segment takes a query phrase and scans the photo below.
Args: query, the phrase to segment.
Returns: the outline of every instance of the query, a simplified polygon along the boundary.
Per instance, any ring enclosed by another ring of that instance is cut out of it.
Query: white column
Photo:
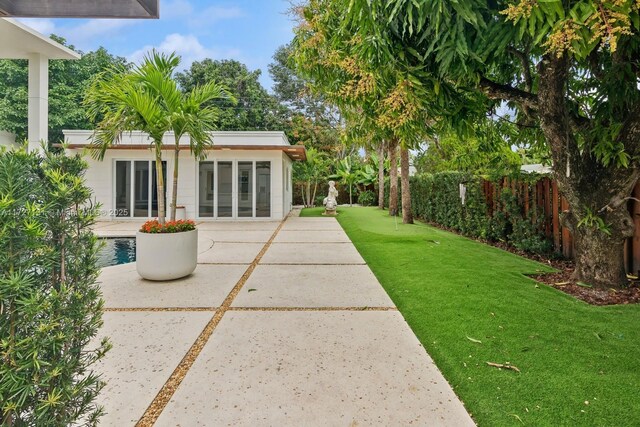
[[[46,141],[48,138],[48,58],[38,54],[34,54],[29,59],[28,92],[28,147],[29,151],[41,149],[41,141]]]

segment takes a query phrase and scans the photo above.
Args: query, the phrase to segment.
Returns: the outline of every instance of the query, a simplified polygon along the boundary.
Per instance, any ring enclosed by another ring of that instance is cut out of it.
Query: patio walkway
[[[100,424],[107,426],[150,425],[165,426],[225,425],[244,426],[350,426],[381,425],[462,426],[474,424],[464,408],[335,219],[291,217],[284,222],[211,222],[199,224],[199,264],[195,273],[186,279],[165,283],[147,282],[138,278],[134,263],[105,268],[100,277],[107,309],[100,337],[109,336],[114,346],[99,366],[108,384],[99,398],[107,413]],[[130,236],[140,225],[131,223],[98,223],[96,233],[111,236]]]

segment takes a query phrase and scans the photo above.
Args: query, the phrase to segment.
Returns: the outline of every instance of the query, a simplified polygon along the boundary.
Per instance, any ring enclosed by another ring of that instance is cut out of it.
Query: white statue
[[[325,207],[325,214],[330,214],[335,215],[337,204],[338,191],[335,187],[335,181],[329,181],[329,189],[328,196],[323,200],[323,204]]]

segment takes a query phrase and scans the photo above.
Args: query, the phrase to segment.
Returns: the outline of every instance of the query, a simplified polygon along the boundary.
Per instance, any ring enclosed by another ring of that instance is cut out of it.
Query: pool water
[[[106,238],[104,240],[105,244],[100,251],[98,258],[98,267],[100,268],[133,262],[136,260],[136,246],[135,238]]]

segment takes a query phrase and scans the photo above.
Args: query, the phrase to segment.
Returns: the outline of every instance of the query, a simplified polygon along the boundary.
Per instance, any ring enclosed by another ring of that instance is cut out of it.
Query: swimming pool
[[[100,251],[98,258],[98,267],[102,268],[104,267],[134,262],[136,258],[136,245],[135,238],[106,238],[104,240],[105,244]]]

